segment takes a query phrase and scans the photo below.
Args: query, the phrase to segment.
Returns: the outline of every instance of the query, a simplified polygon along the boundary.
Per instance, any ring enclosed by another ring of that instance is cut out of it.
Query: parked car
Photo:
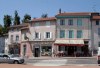
[[[24,63],[24,58],[23,58],[18,55],[16,55],[12,54],[12,55],[0,54],[0,63],[11,63],[20,64]]]
[[[98,47],[97,58],[97,63],[100,64],[100,47]]]

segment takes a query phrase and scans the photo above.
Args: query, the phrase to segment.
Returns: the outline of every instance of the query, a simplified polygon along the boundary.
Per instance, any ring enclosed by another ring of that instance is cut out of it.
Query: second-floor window
[[[77,26],[82,26],[82,19],[77,19]]]
[[[38,32],[35,33],[35,38],[38,39],[40,39],[40,33]]]
[[[65,25],[65,20],[63,19],[60,20],[60,25]]]
[[[65,30],[60,30],[60,38],[65,38]]]
[[[11,42],[13,42],[13,35],[11,35]]]
[[[69,19],[68,21],[68,25],[73,25],[73,19]]]
[[[69,38],[73,38],[74,36],[74,31],[73,30],[69,30]]]
[[[98,28],[98,35],[100,35],[100,28]]]
[[[19,41],[19,36],[17,34],[16,39],[16,41]]]
[[[45,32],[44,38],[46,39],[50,39],[52,36],[51,32]]]
[[[97,19],[96,24],[97,25],[99,25],[99,21]]]
[[[98,47],[100,47],[100,42],[98,42]]]
[[[82,30],[78,30],[77,33],[77,38],[82,38]]]

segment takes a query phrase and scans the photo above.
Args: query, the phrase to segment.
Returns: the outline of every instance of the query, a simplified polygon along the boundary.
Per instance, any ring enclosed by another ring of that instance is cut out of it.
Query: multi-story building
[[[92,32],[91,27],[91,13],[87,12],[80,12],[76,13],[60,13],[56,15],[57,21],[57,37],[55,43],[55,47],[56,49],[54,50],[58,51],[62,51],[66,54],[64,55],[71,56],[72,56],[77,53],[77,54],[81,53],[82,55],[87,56],[92,49],[92,38],[93,40],[91,33],[92,35],[91,30]]]
[[[28,26],[28,24],[22,24],[18,25],[14,25],[9,28],[8,38],[9,44],[9,53],[12,54],[20,54],[20,50],[21,38],[21,28],[24,27]]]
[[[92,48],[94,49],[94,53],[97,53],[98,47],[100,47],[100,14],[98,13],[94,13],[96,14],[92,14],[91,17],[92,18],[91,21],[92,25],[91,30],[92,28],[92,34],[91,32],[92,36],[91,35],[92,38],[92,44],[93,44]]]
[[[58,14],[54,17],[40,18],[36,18],[32,19],[29,23],[22,25],[24,24],[13,26],[11,26],[9,32],[9,43],[10,53],[19,54],[19,52],[21,56],[33,56],[37,57],[44,56],[53,56],[53,54],[57,55],[70,56],[80,56],[78,55],[85,56],[91,56],[88,54],[96,54],[97,50],[98,50],[98,46],[100,46],[100,37],[99,39],[100,31],[100,17],[99,13],[89,12],[65,13],[66,12],[62,13],[61,14],[61,10],[59,14]]]
[[[22,28],[22,42],[21,46],[22,50],[21,48],[22,52],[21,50],[21,55],[30,56],[36,56],[34,57],[43,56],[52,56],[53,47],[55,40],[56,36],[55,38],[56,28],[56,18],[54,17],[49,17],[45,18],[39,18],[33,19],[29,24],[31,25],[27,28],[26,26],[26,28]]]

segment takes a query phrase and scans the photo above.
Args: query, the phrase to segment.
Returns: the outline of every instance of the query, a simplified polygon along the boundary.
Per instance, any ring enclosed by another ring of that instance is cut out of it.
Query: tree
[[[22,21],[23,23],[27,23],[31,20],[31,16],[27,14],[25,14],[23,20]]]
[[[5,29],[6,28],[11,26],[10,25],[12,24],[12,19],[10,15],[4,15],[4,20],[3,18],[4,24]]]
[[[42,14],[41,17],[43,18],[47,18],[48,16],[48,14]]]
[[[17,11],[15,11],[14,23],[14,25],[19,25],[20,23],[20,18]]]
[[[0,23],[0,37],[2,34],[2,25]]]

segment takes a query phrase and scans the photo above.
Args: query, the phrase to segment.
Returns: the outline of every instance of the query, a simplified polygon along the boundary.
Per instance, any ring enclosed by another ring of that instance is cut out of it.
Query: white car
[[[12,55],[0,54],[0,63],[11,63],[20,64],[24,63],[24,58],[23,58],[18,55]]]
[[[98,49],[97,60],[98,64],[100,64],[100,46]]]

